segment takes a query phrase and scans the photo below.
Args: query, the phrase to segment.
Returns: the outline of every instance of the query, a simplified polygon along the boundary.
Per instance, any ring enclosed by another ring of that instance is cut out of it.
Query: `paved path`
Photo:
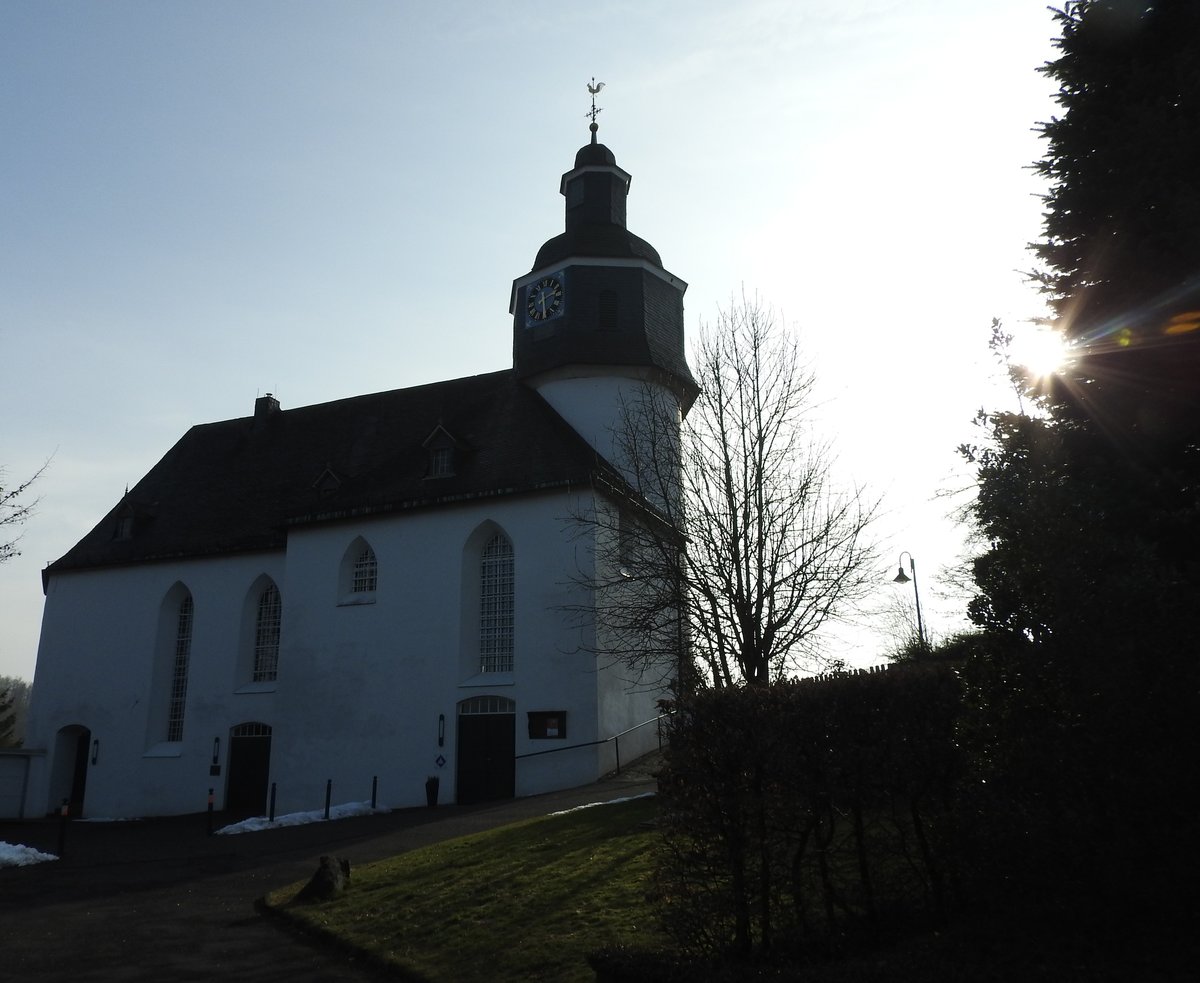
[[[358,865],[445,840],[579,805],[646,793],[656,787],[646,768],[634,767],[620,776],[577,789],[480,806],[418,809],[234,836],[207,836],[205,815],[130,823],[71,823],[60,861],[0,870],[0,979],[41,983],[214,980],[271,983],[278,981],[377,981],[381,976],[349,955],[315,945],[255,910],[254,900],[274,889],[310,876],[321,854],[337,854]],[[56,853],[59,829],[56,822],[15,823],[0,821],[0,839]]]

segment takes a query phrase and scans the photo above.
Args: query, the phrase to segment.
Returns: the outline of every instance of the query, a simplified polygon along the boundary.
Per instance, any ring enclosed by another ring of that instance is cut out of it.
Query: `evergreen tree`
[[[1057,99],[1064,112],[1041,126],[1047,151],[1038,168],[1050,181],[1042,240],[1033,247],[1044,265],[1041,275],[1058,327],[1075,346],[1079,357],[1073,374],[1054,396],[1058,410],[1091,419],[1122,445],[1123,451],[1157,463],[1200,434],[1200,199],[1195,150],[1200,137],[1200,5],[1190,0],[1079,0],[1055,14],[1063,32],[1056,45],[1061,55],[1042,70],[1059,84]]]
[[[14,736],[17,716],[15,702],[15,695],[11,687],[0,690],[0,748],[10,747],[15,743]]]
[[[1044,68],[1059,83],[1064,114],[1043,126],[1048,148],[1040,169],[1050,178],[1044,239],[1035,246],[1057,327],[1075,343],[1078,362],[1041,401],[1040,414],[985,414],[986,441],[965,451],[979,469],[974,518],[988,547],[973,566],[978,590],[969,611],[988,639],[965,669],[971,713],[969,735],[979,769],[979,833],[1000,875],[1027,891],[1032,878],[1052,893],[1076,883],[1072,897],[1113,897],[1167,856],[1177,868],[1194,820],[1182,804],[1190,763],[1200,750],[1194,703],[1199,683],[1190,600],[1200,588],[1200,197],[1192,148],[1200,134],[1200,5],[1188,0],[1083,0],[1058,11],[1060,57]]]

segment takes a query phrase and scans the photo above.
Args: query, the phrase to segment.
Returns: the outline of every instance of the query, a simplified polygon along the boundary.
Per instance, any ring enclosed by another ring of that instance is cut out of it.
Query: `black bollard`
[[[64,854],[65,850],[65,845],[66,833],[69,815],[69,799],[63,798],[60,812],[60,822],[57,851],[57,855],[61,858]]]
[[[208,790],[207,803],[207,833],[211,836],[214,830],[214,789],[210,787]]]
[[[270,791],[269,810],[268,821],[273,823],[275,819],[276,805],[276,795],[277,783],[273,782],[271,784]]]
[[[324,818],[327,822],[330,817],[330,808],[332,784],[332,779],[328,779],[327,782],[325,797],[325,803]]]
[[[378,776],[373,776],[372,782],[371,799],[371,809],[374,810],[377,808],[377,798]]]

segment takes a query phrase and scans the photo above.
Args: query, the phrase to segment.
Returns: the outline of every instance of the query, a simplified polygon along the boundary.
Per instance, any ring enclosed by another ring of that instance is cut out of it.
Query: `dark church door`
[[[79,817],[83,815],[83,805],[86,787],[91,736],[87,729],[83,729],[76,741],[75,751],[68,810],[70,816]]]
[[[237,818],[265,815],[270,767],[271,727],[260,723],[245,723],[231,729],[225,808],[228,813]]]
[[[514,797],[515,791],[515,705],[511,700],[498,697],[476,697],[459,705],[457,745],[457,802],[463,804]]]

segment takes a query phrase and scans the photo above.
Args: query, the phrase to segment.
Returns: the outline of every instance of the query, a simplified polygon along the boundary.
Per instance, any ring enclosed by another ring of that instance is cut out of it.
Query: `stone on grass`
[[[350,877],[350,862],[343,858],[322,856],[317,869],[310,881],[295,897],[296,902],[304,903],[328,900],[343,892]]]

